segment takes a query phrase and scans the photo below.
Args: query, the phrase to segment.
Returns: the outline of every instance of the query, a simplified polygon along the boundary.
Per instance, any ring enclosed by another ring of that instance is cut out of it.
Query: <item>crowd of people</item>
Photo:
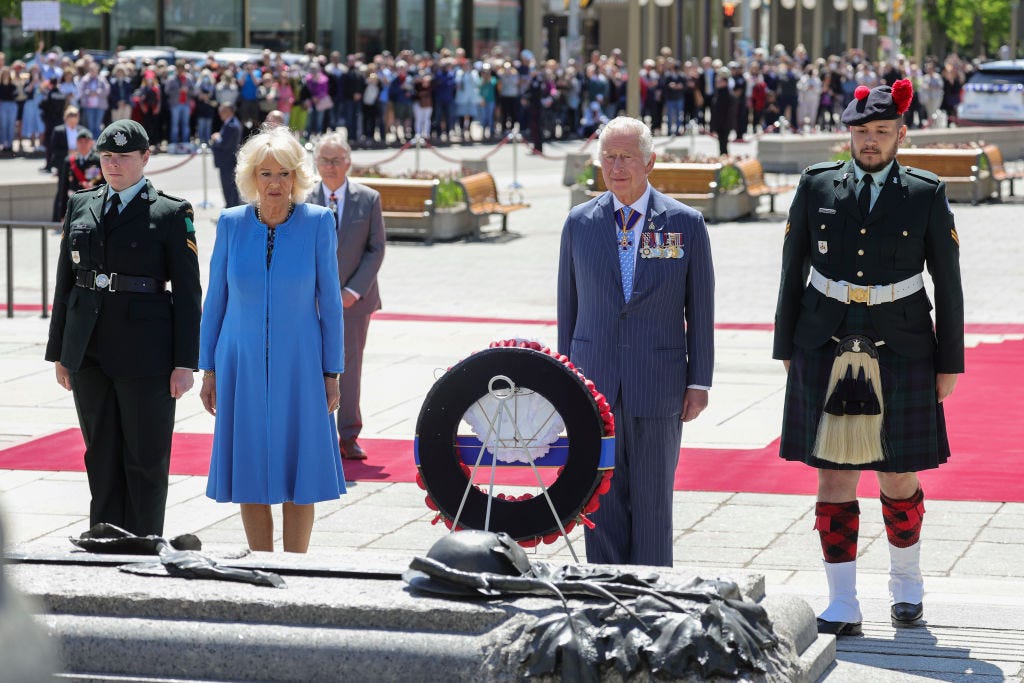
[[[220,63],[212,51],[202,61],[117,58],[102,62],[85,53],[80,58],[41,49],[8,65],[0,52],[0,154],[26,153],[48,146],[69,105],[81,110],[81,123],[96,137],[108,122],[130,118],[145,126],[154,152],[192,152],[220,128],[219,107],[232,105],[247,133],[256,130],[270,111],[281,111],[287,126],[308,138],[343,127],[353,147],[403,143],[419,135],[427,140],[469,142],[494,140],[518,126],[539,151],[544,140],[587,137],[626,108],[626,86],[630,71],[620,51],[594,52],[581,62],[537,61],[527,49],[511,55],[499,47],[476,57],[459,48],[431,54],[409,51],[374,55],[326,53],[309,43],[302,58],[291,61],[267,50],[245,63]],[[782,127],[805,131],[842,129],[839,116],[859,84],[871,87],[906,77],[914,83],[916,96],[907,119],[912,127],[953,120],[959,93],[973,65],[955,54],[918,64],[903,56],[877,63],[858,50],[814,58],[800,44],[790,53],[781,44],[769,52],[757,48],[750,57],[728,62],[710,57],[683,59],[665,47],[638,66],[643,116],[655,134],[677,135],[692,123],[726,141]],[[61,161],[48,155],[46,170],[58,169]]]

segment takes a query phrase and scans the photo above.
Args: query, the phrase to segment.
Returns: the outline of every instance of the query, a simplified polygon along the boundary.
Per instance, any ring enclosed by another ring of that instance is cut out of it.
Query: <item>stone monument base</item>
[[[10,583],[43,608],[37,619],[60,647],[63,674],[74,680],[104,680],[105,675],[121,680],[344,681],[516,681],[512,673],[484,667],[489,655],[504,645],[504,626],[521,615],[541,616],[560,609],[558,601],[534,597],[492,601],[442,599],[413,594],[400,577],[408,562],[365,554],[301,555],[255,553],[231,560],[215,549],[205,552],[223,565],[278,571],[288,587],[279,589],[224,582],[135,575],[117,570],[118,565],[156,560],[152,557],[95,555],[36,545],[10,551],[7,572]],[[774,625],[775,633],[799,654],[797,682],[816,681],[835,658],[835,638],[817,635],[813,611],[804,601],[788,596],[765,596],[762,576],[726,577],[738,584],[745,599],[762,603]],[[664,578],[692,577],[694,570],[654,568]]]

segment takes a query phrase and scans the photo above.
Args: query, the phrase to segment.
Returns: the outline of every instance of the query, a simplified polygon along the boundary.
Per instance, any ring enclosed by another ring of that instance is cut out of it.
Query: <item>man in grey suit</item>
[[[597,528],[585,532],[587,560],[595,563],[672,565],[672,490],[684,423],[696,418],[707,406],[713,368],[714,275],[708,235],[701,213],[654,190],[646,180],[654,164],[653,140],[648,126],[635,119],[620,116],[609,123],[599,137],[601,173],[610,191],[572,210],[563,227],[558,278],[558,349],[589,377],[612,404],[616,431],[616,461],[610,490],[601,500],[601,508],[591,516]]]
[[[367,456],[357,441],[362,425],[360,405],[361,368],[370,319],[373,313],[381,307],[377,278],[384,256],[385,232],[379,193],[361,184],[349,182],[346,175],[351,165],[351,149],[344,137],[335,132],[321,137],[314,156],[321,180],[307,198],[307,202],[332,208],[338,218],[338,262],[344,312],[345,369],[340,380],[341,400],[337,421],[342,456],[347,459],[364,460]]]

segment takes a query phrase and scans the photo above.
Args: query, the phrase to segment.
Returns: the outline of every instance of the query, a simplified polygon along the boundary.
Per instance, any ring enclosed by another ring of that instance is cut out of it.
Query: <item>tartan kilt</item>
[[[813,467],[824,469],[854,469],[893,472],[912,472],[935,468],[948,460],[950,454],[942,404],[936,401],[935,370],[933,356],[916,359],[897,355],[885,344],[878,347],[884,405],[883,430],[883,460],[862,465],[843,465],[812,457],[818,426],[830,389],[828,382],[835,355],[836,341],[831,341],[815,349],[794,348],[787,380],[780,457],[786,460],[804,462]],[[859,333],[878,341],[879,336],[872,327],[866,306],[852,304],[836,337]]]

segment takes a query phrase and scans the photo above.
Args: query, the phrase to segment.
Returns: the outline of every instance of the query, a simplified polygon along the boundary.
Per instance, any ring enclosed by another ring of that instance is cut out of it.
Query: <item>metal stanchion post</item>
[[[420,171],[420,154],[423,142],[423,139],[421,135],[417,134],[414,140],[415,144],[415,168],[417,175]]]
[[[509,134],[512,145],[513,161],[513,181],[509,187],[509,202],[517,202],[522,200],[522,186],[518,180],[518,163],[519,145],[522,139],[519,133],[519,125],[517,122]]]
[[[208,200],[207,175],[207,159],[209,148],[207,143],[202,143],[201,147],[203,199],[197,206],[202,209],[212,208],[213,204]]]
[[[41,318],[48,318],[48,298],[47,294],[48,288],[48,230],[44,227],[40,229],[41,241],[41,273],[42,309]]]
[[[690,151],[689,151],[691,158],[697,158],[696,139],[697,124],[695,119],[691,119],[689,126],[689,141]]]
[[[14,304],[13,300],[14,296],[13,269],[13,228],[9,224],[6,228],[6,264],[7,274],[6,286],[7,308],[6,314],[8,318],[14,318]]]

